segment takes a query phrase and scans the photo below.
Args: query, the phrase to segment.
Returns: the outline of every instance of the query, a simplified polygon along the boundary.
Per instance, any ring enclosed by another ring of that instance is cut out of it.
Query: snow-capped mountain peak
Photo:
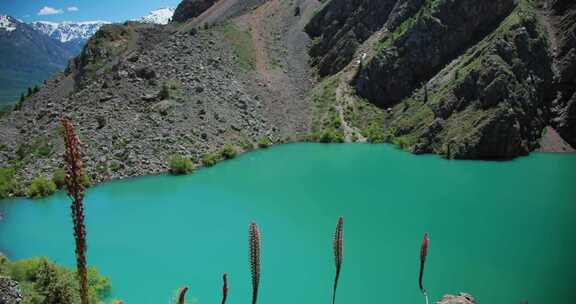
[[[95,21],[73,22],[61,22],[59,23],[43,21],[32,22],[31,24],[33,28],[63,43],[76,40],[87,40],[102,26],[111,23],[106,21]]]
[[[145,23],[164,24],[168,24],[171,19],[174,13],[174,8],[168,7],[164,7],[166,8],[162,8],[155,10],[151,11],[149,14],[137,20],[137,21]]]
[[[11,17],[7,15],[4,15],[0,14],[0,29],[3,29],[8,32],[11,32],[15,30],[17,25],[14,19]]]

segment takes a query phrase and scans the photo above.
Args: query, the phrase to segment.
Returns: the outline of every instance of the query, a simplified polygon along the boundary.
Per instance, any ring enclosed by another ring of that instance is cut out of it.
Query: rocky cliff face
[[[556,74],[555,84],[558,92],[553,104],[553,113],[555,116],[555,123],[562,136],[573,146],[576,146],[576,33],[576,2],[567,0],[550,0],[542,4],[545,11],[543,18],[546,18],[549,23],[549,30],[551,37],[552,50],[554,58],[554,70]]]
[[[359,45],[367,39],[376,31],[382,27],[391,11],[394,7],[397,1],[395,0],[356,0],[352,1],[344,0],[334,0],[328,2],[311,20],[306,27],[308,34],[316,40],[310,51],[311,55],[315,60],[314,64],[318,66],[319,74],[323,76],[336,73],[345,66],[351,59]]]
[[[339,107],[346,107],[349,118],[360,121],[359,115],[378,118],[370,123],[369,133],[380,133],[379,138],[395,143],[415,153],[437,153],[449,158],[504,159],[526,154],[540,147],[543,131],[549,125],[555,125],[566,142],[574,143],[574,54],[574,24],[574,3],[569,1],[499,0],[495,1],[471,1],[428,0],[424,1],[407,1],[394,5],[390,12],[381,14],[378,22],[372,22],[376,28],[381,25],[369,38],[336,40],[354,44],[355,54],[337,55],[344,63],[330,66],[330,70],[325,70],[322,63],[334,50],[318,52],[322,45],[331,45],[335,37],[340,37],[332,31],[310,32],[320,40],[310,54],[316,56],[320,75],[335,73],[340,82],[349,82],[358,96],[349,96]],[[336,1],[331,1],[318,15],[325,24],[346,24]],[[364,99],[377,106],[369,113],[360,109]],[[360,16],[365,10],[347,10],[346,19]],[[371,1],[365,0],[355,7],[371,6]],[[318,21],[313,20],[308,29],[318,29]],[[361,121],[357,127],[362,130],[367,124]],[[380,7],[389,7],[390,3],[385,1]],[[354,72],[352,79],[345,75]]]
[[[390,33],[377,43],[374,57],[365,64],[356,79],[355,85],[359,95],[371,100],[379,105],[387,107],[397,103],[409,94],[424,81],[432,76],[469,46],[473,45],[494,29],[502,19],[506,17],[514,6],[514,0],[484,1],[464,0],[462,1],[430,1],[423,3],[416,13],[404,20],[395,28],[389,29]]]
[[[197,17],[213,5],[213,4],[219,0],[184,0],[178,5],[176,9],[172,18],[172,21],[177,22],[184,22],[194,17]]]

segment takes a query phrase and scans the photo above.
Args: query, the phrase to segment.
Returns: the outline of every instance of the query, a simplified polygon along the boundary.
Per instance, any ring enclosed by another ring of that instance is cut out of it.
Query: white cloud
[[[79,11],[79,8],[75,6],[69,6],[71,7],[67,7],[67,11],[70,12],[74,12]]]
[[[46,6],[42,7],[38,13],[38,15],[44,16],[42,15],[47,15],[62,14],[63,12],[63,10],[50,7]]]

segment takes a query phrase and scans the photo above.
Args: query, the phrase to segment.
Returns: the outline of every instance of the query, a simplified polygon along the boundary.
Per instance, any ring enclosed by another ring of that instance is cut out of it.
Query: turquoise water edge
[[[262,234],[262,273],[259,299],[261,303],[326,303],[330,301],[334,268],[332,237],[338,216],[344,216],[344,258],[338,293],[338,303],[424,303],[417,284],[420,242],[424,232],[429,232],[431,241],[424,282],[434,302],[447,293],[469,292],[481,303],[510,304],[527,300],[531,303],[569,303],[573,298],[576,263],[576,155],[537,153],[508,162],[448,161],[432,155],[415,156],[388,145],[351,145],[289,144],[245,154],[208,169],[202,169],[189,176],[153,176],[105,183],[90,189],[85,200],[88,237],[88,262],[110,278],[113,287],[110,297],[124,300],[126,304],[169,303],[180,286],[189,286],[188,303],[217,303],[220,298],[222,273],[228,272],[230,286],[229,303],[248,303],[251,295],[248,261],[248,225],[253,219],[259,224]],[[74,266],[74,245],[68,198],[62,191],[38,201],[20,198],[0,202],[0,211],[6,215],[0,223],[0,250],[13,259],[46,256],[63,265]]]

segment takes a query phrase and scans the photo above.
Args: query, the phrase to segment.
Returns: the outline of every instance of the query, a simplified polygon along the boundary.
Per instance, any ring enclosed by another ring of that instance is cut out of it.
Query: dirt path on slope
[[[554,28],[550,10],[547,2],[542,3],[542,7],[536,10],[537,15],[543,25],[545,29],[548,34],[549,41],[552,52],[553,57],[556,58],[558,54],[559,50],[559,44],[557,38],[557,34]]]
[[[353,142],[354,137],[357,142],[366,142],[367,140],[363,135],[361,131],[351,125],[346,121],[345,110],[349,107],[353,109],[357,99],[357,97],[351,84],[354,78],[359,71],[362,62],[365,62],[367,57],[372,55],[369,51],[374,49],[373,44],[380,40],[380,34],[376,34],[369,38],[356,52],[356,54],[351,62],[340,72],[339,82],[336,88],[335,94],[337,103],[336,108],[339,114],[342,128],[344,132],[346,142]]]
[[[311,107],[306,98],[308,92],[312,86],[313,78],[309,72],[307,52],[305,48],[307,36],[303,33],[302,18],[294,15],[293,2],[289,4],[281,0],[269,0],[247,14],[237,18],[236,22],[244,26],[250,32],[254,50],[255,66],[254,66],[256,82],[254,86],[258,94],[262,94],[270,119],[280,123],[279,129],[285,138],[308,131],[311,123]]]
[[[253,13],[249,14],[248,20],[255,50],[255,57],[256,61],[255,66],[256,70],[266,84],[271,85],[273,79],[272,74],[268,67],[270,60],[267,49],[267,39],[265,30],[266,24],[264,23],[265,19],[279,9],[280,4],[279,0],[270,0],[255,10]]]

